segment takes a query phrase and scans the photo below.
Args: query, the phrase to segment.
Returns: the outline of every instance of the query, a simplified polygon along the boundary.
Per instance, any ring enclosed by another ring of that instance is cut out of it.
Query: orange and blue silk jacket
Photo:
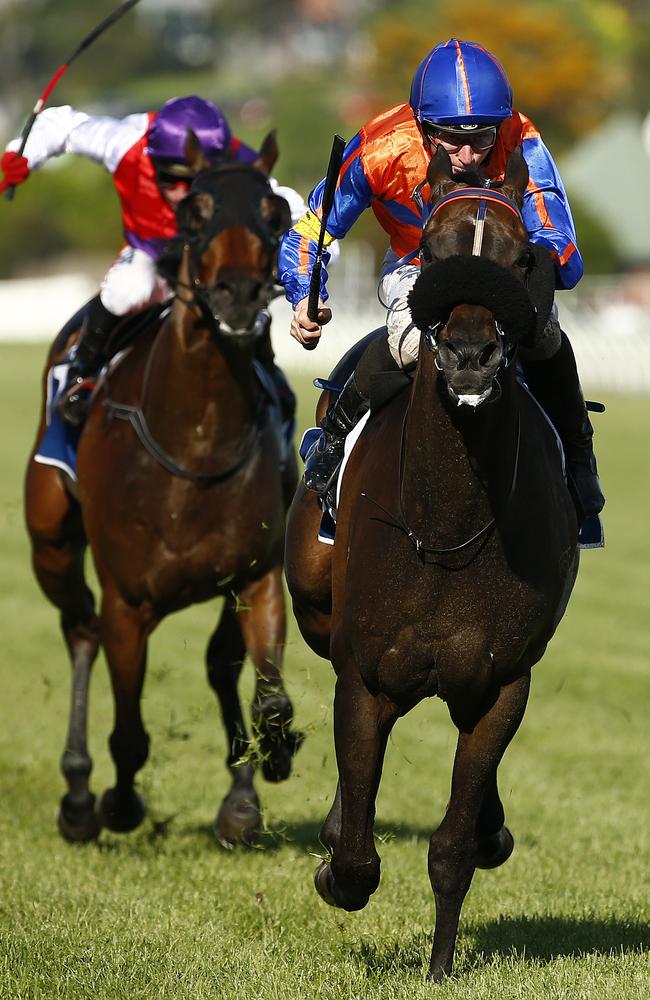
[[[425,182],[417,199],[416,188],[425,180],[430,156],[408,103],[387,110],[365,125],[346,146],[324,243],[325,248],[334,240],[344,238],[364,210],[370,207],[389,238],[391,249],[397,258],[416,263],[422,228],[432,207],[428,201],[429,187]],[[555,263],[557,287],[567,289],[575,286],[583,275],[583,264],[577,245],[575,229],[566,193],[556,165],[534,124],[523,114],[516,111],[500,125],[495,146],[479,171],[490,181],[503,181],[508,156],[520,143],[529,171],[529,180],[523,203],[522,214],[532,242],[541,243],[549,249]],[[309,211],[284,236],[280,247],[279,274],[289,300],[294,306],[308,295],[310,276],[316,255],[321,219],[321,207],[325,183],[324,178],[312,191],[308,199]],[[321,294],[325,301],[327,273],[323,266]],[[326,250],[322,260],[326,265],[329,258]]]

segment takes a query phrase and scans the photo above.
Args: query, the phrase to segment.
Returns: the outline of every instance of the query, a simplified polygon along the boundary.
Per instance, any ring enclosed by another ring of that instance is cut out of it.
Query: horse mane
[[[454,183],[476,188],[481,188],[486,186],[486,179],[477,172],[472,170],[468,170],[455,173],[451,176]]]

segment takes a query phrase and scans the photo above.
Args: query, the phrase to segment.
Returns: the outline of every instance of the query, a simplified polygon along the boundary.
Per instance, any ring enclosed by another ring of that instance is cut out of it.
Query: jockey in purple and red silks
[[[324,244],[343,238],[366,208],[370,207],[391,241],[380,277],[380,299],[387,304],[387,336],[372,343],[321,425],[323,432],[306,459],[305,484],[323,496],[331,494],[342,456],[345,437],[367,405],[372,372],[403,366],[417,359],[420,335],[411,322],[406,299],[420,271],[418,252],[423,224],[428,214],[426,172],[432,155],[440,144],[449,154],[453,173],[477,172],[483,183],[503,180],[508,155],[520,144],[530,175],[521,213],[532,243],[546,249],[553,263],[556,288],[572,288],[584,273],[568,200],[557,168],[536,127],[525,115],[512,109],[512,91],[503,67],[489,51],[475,43],[451,39],[433,48],[420,64],[413,79],[409,102],[385,111],[363,127],[346,147]],[[572,347],[559,326],[556,307],[533,348],[519,351],[529,384],[560,432],[584,516],[601,511],[604,501],[597,475],[591,439],[593,433],[581,392]],[[318,322],[312,322],[307,315],[309,285],[318,241],[324,185],[322,180],[309,195],[309,212],[282,238],[279,273],[294,311],[290,334],[308,349],[316,347],[323,325],[331,319],[331,310],[324,307],[326,272],[324,268]]]
[[[173,290],[157,272],[156,264],[169,239],[177,235],[175,209],[188,192],[193,172],[184,159],[188,129],[193,129],[207,158],[214,163],[226,158],[242,162],[254,162],[259,154],[232,135],[223,112],[209,101],[196,96],[170,99],[157,113],[134,114],[122,119],[91,116],[67,106],[45,109],[38,117],[26,143],[24,157],[16,154],[20,139],[10,142],[0,162],[5,176],[0,188],[19,183],[51,157],[72,152],[101,163],[111,175],[120,200],[126,244],[103,279],[99,294],[91,302],[85,317],[68,381],[68,392],[62,412],[73,423],[82,419],[87,391],[76,392],[100,366],[109,334],[121,317],[170,298]],[[300,194],[271,180],[274,190],[288,200],[295,222],[307,209]]]

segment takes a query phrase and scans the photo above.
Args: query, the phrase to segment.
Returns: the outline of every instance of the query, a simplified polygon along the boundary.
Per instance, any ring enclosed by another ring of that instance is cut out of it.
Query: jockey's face
[[[453,173],[476,171],[489,155],[496,141],[497,127],[484,128],[473,134],[469,133],[465,135],[461,133],[449,131],[424,123],[422,129],[425,140],[432,150],[439,145],[443,147],[450,157]]]
[[[177,180],[172,183],[157,183],[162,197],[169,207],[175,209],[178,205],[187,195],[189,191],[190,185],[188,181],[181,180]]]
[[[186,175],[190,172],[185,165],[171,165],[160,161],[154,161],[154,167],[157,185],[164,201],[173,209],[185,198],[189,190],[192,178],[188,176],[179,175],[181,171]]]

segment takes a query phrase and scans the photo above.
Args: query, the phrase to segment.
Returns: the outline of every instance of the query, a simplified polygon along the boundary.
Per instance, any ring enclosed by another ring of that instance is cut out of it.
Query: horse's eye
[[[532,253],[529,249],[525,249],[515,262],[515,266],[527,271],[530,270],[534,262],[534,257]]]
[[[431,263],[433,260],[433,255],[429,246],[426,243],[421,245],[420,250],[420,255],[422,260],[426,263]]]

